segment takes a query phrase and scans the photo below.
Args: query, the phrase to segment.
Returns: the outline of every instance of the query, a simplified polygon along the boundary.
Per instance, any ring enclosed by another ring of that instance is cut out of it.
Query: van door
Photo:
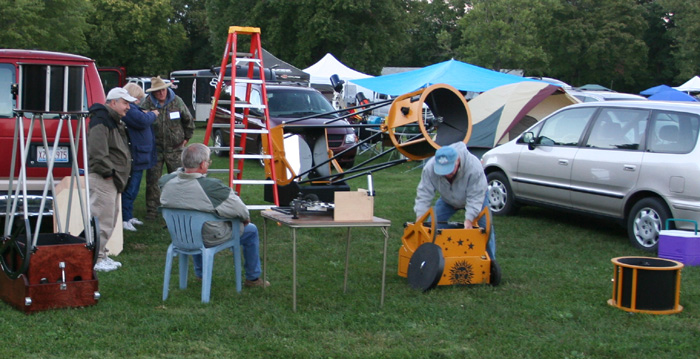
[[[514,191],[519,197],[558,206],[571,207],[570,182],[574,158],[579,150],[579,144],[588,123],[596,109],[592,107],[581,107],[562,111],[545,120],[536,139],[536,144],[533,149],[523,150],[520,155],[517,172],[513,177]]]
[[[584,145],[577,153],[573,161],[571,181],[572,204],[574,208],[585,210],[618,218],[623,218],[623,207],[627,196],[636,185],[641,169],[642,161],[644,154],[642,147],[649,116],[649,110],[625,108],[603,108],[597,116]]]

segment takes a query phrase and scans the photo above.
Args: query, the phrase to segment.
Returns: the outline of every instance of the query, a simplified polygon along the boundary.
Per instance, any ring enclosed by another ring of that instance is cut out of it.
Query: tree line
[[[99,66],[125,66],[129,75],[167,75],[174,70],[207,68],[220,64],[229,25],[261,27],[263,47],[280,58],[300,68],[308,67],[329,52],[351,68],[378,76],[383,66],[422,67],[452,58],[491,69],[521,69],[528,76],[546,76],[558,78],[577,86],[593,82],[619,91],[636,92],[659,84],[678,85],[700,72],[700,2],[683,0],[432,0],[159,0],[0,0],[0,47],[70,52],[94,58]]]

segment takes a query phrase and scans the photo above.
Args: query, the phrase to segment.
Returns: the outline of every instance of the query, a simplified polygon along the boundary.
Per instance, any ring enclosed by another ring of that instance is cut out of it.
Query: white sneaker
[[[97,263],[95,264],[94,269],[96,271],[103,272],[107,272],[112,271],[118,269],[117,265],[112,264],[107,261],[103,259],[98,259]]]
[[[123,265],[120,262],[116,261],[109,257],[107,257],[103,260],[105,261],[111,265],[113,265],[117,267],[118,268],[119,268]]]
[[[133,225],[143,225],[144,223],[138,219],[136,218],[132,218],[128,221]]]
[[[124,230],[133,231],[137,231],[137,230],[134,226],[130,221],[125,221],[124,220],[123,225]]]

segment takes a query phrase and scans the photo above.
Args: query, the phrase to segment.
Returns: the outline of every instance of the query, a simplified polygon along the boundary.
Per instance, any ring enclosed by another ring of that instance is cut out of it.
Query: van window
[[[683,154],[688,153],[693,150],[697,142],[700,125],[700,116],[693,114],[664,111],[654,111],[653,118],[648,137],[648,151],[652,152],[663,153]]]
[[[543,145],[570,146],[577,146],[586,126],[596,109],[593,107],[585,107],[561,111],[548,119],[544,124],[538,138],[538,144]]]
[[[648,110],[614,108],[603,108],[599,114],[591,130],[586,146],[591,148],[610,149],[639,150],[647,124],[648,114]]]
[[[16,107],[14,98],[11,93],[11,86],[15,81],[15,68],[13,64],[0,64],[0,117],[7,118],[13,117],[13,109]]]

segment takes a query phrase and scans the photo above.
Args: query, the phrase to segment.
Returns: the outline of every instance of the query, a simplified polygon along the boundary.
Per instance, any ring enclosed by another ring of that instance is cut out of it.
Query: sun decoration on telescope
[[[450,270],[450,276],[452,284],[457,285],[464,285],[471,284],[474,275],[472,267],[467,261],[457,261]]]

